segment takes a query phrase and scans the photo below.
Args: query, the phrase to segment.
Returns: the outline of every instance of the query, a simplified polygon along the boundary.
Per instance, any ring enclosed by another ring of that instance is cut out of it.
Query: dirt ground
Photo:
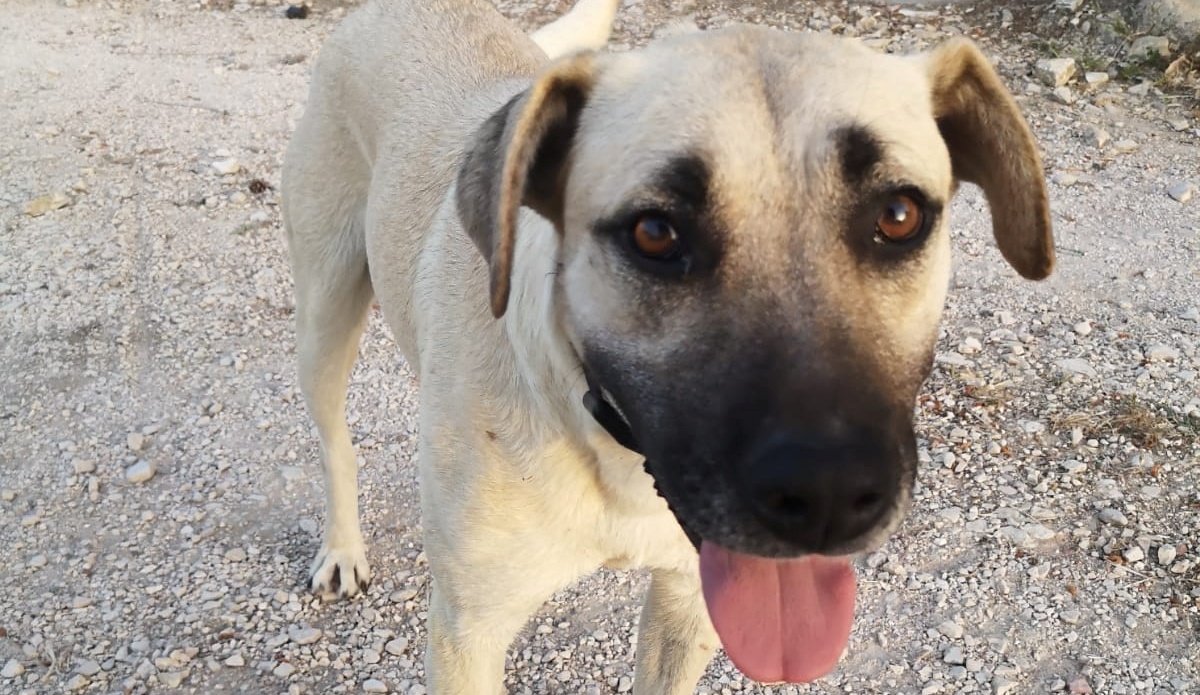
[[[281,7],[228,2],[8,0],[0,5],[0,511],[0,693],[260,693],[421,692],[426,579],[413,474],[416,390],[381,321],[374,315],[352,381],[349,411],[361,468],[364,523],[377,580],[368,596],[345,604],[324,604],[304,592],[305,570],[318,545],[323,498],[315,438],[295,387],[291,279],[277,210],[283,148],[303,108],[312,58],[345,9],[318,3],[307,20],[285,20]],[[921,7],[828,2],[631,0],[619,19],[615,50],[636,46],[667,25],[719,26],[734,20],[858,35],[882,50],[920,50],[959,32],[980,40],[1019,99],[1044,150],[1060,259],[1056,275],[1042,283],[1023,283],[1003,262],[990,239],[989,211],[978,190],[966,187],[953,206],[955,274],[933,376],[918,403],[922,467],[914,513],[884,549],[860,561],[860,613],[846,658],[834,674],[810,686],[765,687],[746,682],[723,657],[713,661],[699,693],[1200,693],[1200,305],[1200,132],[1189,96],[1116,74],[1103,86],[1085,87],[1081,70],[1062,101],[1037,77],[1036,60],[1072,50],[1068,43],[1027,33],[990,3]],[[629,690],[641,574],[601,572],[551,600],[510,651],[507,686],[512,693],[615,693]],[[509,0],[500,7],[528,28],[570,3]],[[1076,24],[1109,21],[1083,8]]]

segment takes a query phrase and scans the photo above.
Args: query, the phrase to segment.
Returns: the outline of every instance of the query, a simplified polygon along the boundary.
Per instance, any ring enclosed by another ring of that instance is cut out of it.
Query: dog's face
[[[511,102],[484,126],[459,175],[462,221],[492,265],[493,310],[500,315],[506,306],[517,206],[525,203],[552,221],[559,231],[558,315],[583,368],[628,424],[676,516],[693,535],[739,552],[770,557],[853,553],[881,543],[906,512],[917,465],[912,413],[918,390],[929,372],[950,269],[945,213],[960,179],[978,183],[989,197],[999,248],[1023,276],[1043,278],[1054,264],[1045,191],[1037,150],[1014,104],[976,48],[961,40],[926,55],[898,59],[843,39],[742,28],[676,38],[630,54],[576,56],[556,64],[527,92]]]

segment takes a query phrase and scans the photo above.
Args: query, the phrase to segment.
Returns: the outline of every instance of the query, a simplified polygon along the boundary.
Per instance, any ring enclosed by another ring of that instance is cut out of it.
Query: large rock
[[[1200,42],[1200,0],[1139,0],[1138,11],[1141,28],[1145,31],[1161,31],[1169,34],[1183,43]]]
[[[1170,48],[1169,39],[1164,36],[1152,36],[1151,35],[1138,37],[1133,43],[1129,51],[1130,57],[1138,59],[1148,59],[1156,57],[1170,57]]]
[[[1077,67],[1073,58],[1053,58],[1038,60],[1035,66],[1035,73],[1039,80],[1048,87],[1055,88],[1065,85],[1075,73]]]

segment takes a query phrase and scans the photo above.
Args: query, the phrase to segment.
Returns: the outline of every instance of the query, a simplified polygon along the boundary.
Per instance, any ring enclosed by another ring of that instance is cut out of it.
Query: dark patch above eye
[[[834,131],[833,135],[841,165],[843,179],[849,183],[857,183],[865,179],[873,168],[882,161],[882,148],[877,138],[865,128],[860,126],[845,126]]]
[[[688,208],[693,212],[703,211],[708,207],[711,173],[708,164],[698,155],[689,154],[672,157],[649,185],[668,198],[675,205]]]

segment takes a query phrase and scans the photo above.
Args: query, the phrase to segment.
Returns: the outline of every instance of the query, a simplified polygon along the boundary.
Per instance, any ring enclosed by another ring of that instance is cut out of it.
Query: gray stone
[[[8,679],[17,678],[25,673],[25,668],[21,662],[16,659],[9,659],[0,671],[0,677]]]
[[[1139,147],[1138,143],[1129,139],[1123,139],[1115,142],[1113,146],[1115,151],[1119,153],[1130,153],[1137,150]]]
[[[227,158],[212,162],[212,168],[222,175],[229,175],[237,173],[240,169],[240,165],[235,158]]]
[[[322,637],[323,633],[320,629],[308,627],[309,628],[295,628],[289,631],[288,635],[292,642],[301,645],[307,645],[315,643]]]
[[[1003,526],[997,532],[998,535],[1007,539],[1019,547],[1032,547],[1034,544],[1033,538],[1023,529],[1012,526]]]
[[[1111,136],[1107,130],[1097,126],[1088,126],[1084,132],[1085,139],[1091,144],[1097,147],[1102,148],[1106,146],[1111,140]]]
[[[60,209],[70,205],[71,199],[64,193],[60,192],[56,192],[51,194],[40,196],[29,201],[24,208],[24,213],[29,216],[36,217],[43,215],[51,211]]]
[[[402,656],[407,650],[409,643],[407,638],[399,637],[386,643],[385,647],[385,651],[394,656]]]
[[[273,669],[272,673],[277,677],[285,679],[289,677],[295,673],[296,667],[289,663],[284,662],[279,664]]]
[[[1053,89],[1052,94],[1053,98],[1058,102],[1065,105],[1073,105],[1077,99],[1074,93],[1069,87],[1064,85]]]
[[[1157,554],[1157,558],[1160,565],[1167,566],[1171,565],[1177,557],[1177,551],[1174,546],[1164,544],[1158,548]]]
[[[1170,55],[1169,40],[1166,36],[1142,36],[1135,40],[1129,50],[1129,57],[1139,59],[1151,58],[1155,56],[1159,56],[1166,57]]]
[[[1170,186],[1167,191],[1169,196],[1173,199],[1181,203],[1187,203],[1192,198],[1195,191],[1195,185],[1190,182],[1185,181],[1176,183]]]
[[[169,689],[178,689],[182,684],[187,675],[187,671],[171,671],[160,673],[158,677],[165,687]]]
[[[1128,520],[1125,514],[1116,508],[1106,508],[1099,511],[1098,518],[1103,522],[1111,525],[1123,527],[1128,525]]]
[[[1077,374],[1093,378],[1098,375],[1095,369],[1085,358],[1066,358],[1058,362],[1058,366],[1065,372],[1072,374]]]
[[[1079,10],[1083,3],[1083,0],[1055,0],[1055,7],[1061,10],[1074,13]]]
[[[1084,78],[1085,83],[1090,87],[1096,88],[1104,85],[1108,83],[1110,79],[1109,75],[1105,72],[1092,71],[1085,73]]]
[[[1135,545],[1126,549],[1122,554],[1123,558],[1127,561],[1131,563],[1139,562],[1145,559],[1144,551],[1139,546]]]
[[[1151,82],[1147,81],[1143,81],[1129,87],[1127,91],[1130,95],[1137,96],[1145,96],[1149,93],[1152,86]]]
[[[1065,172],[1056,172],[1051,177],[1051,181],[1057,185],[1064,187],[1069,187],[1074,185],[1078,181],[1078,177],[1073,174]]]
[[[137,484],[146,482],[153,478],[156,472],[154,465],[146,460],[140,460],[127,468],[125,472],[125,479],[129,482]]]
[[[946,650],[943,656],[943,661],[948,664],[953,665],[961,665],[965,664],[965,656],[961,647],[953,646]]]
[[[377,679],[372,678],[364,681],[362,685],[363,691],[367,693],[388,693],[388,686],[382,681]]]
[[[1086,463],[1078,460],[1066,460],[1060,464],[1067,474],[1079,474],[1087,469]]]
[[[1179,360],[1180,354],[1178,350],[1169,346],[1157,344],[1147,346],[1144,350],[1144,356],[1148,361],[1159,362],[1173,362]]]
[[[1035,66],[1035,74],[1042,83],[1051,88],[1065,85],[1076,72],[1076,65],[1073,58],[1053,58],[1038,60]]]
[[[1138,4],[1137,18],[1141,26],[1148,29],[1169,27],[1172,34],[1187,39],[1193,39],[1200,36],[1200,0],[1142,0]]]

